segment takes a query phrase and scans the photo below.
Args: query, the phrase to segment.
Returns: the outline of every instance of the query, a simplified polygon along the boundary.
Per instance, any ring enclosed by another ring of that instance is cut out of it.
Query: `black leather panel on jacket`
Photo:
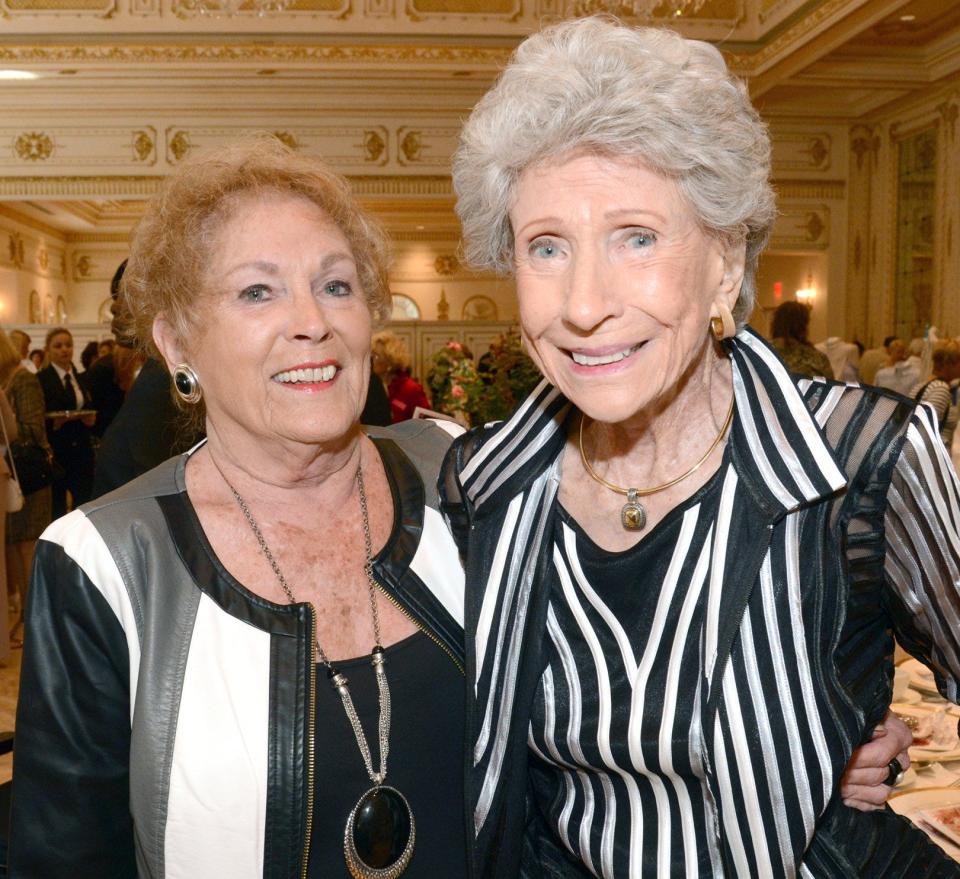
[[[425,499],[425,489],[419,474],[400,447],[391,440],[372,438],[382,459],[392,493],[394,506],[394,526],[388,541],[373,562],[374,573],[378,580],[389,588],[391,594],[433,637],[438,638],[463,669],[466,664],[462,628],[409,567],[419,545],[423,530]]]
[[[308,638],[292,639],[274,636],[271,640],[271,668],[269,701],[268,770],[264,849],[264,879],[289,879],[302,873],[307,836],[307,796],[311,790],[308,766],[313,754],[312,730],[310,726],[315,697],[311,675],[314,668],[313,645]]]
[[[194,508],[185,492],[161,496],[156,499],[163,513],[178,553],[201,591],[207,595],[229,615],[270,633],[294,637],[303,632],[305,605],[280,605],[253,593],[231,575],[219,560],[211,547]]]
[[[129,656],[125,634],[113,611],[80,567],[57,545],[42,540],[38,543],[28,603],[31,625],[26,633],[16,726],[17,730],[8,875],[22,879],[133,879],[137,876],[129,802],[130,700],[129,687]]]

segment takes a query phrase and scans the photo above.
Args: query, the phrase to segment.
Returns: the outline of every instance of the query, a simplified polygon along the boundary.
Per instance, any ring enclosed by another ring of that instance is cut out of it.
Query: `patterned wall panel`
[[[151,126],[127,127],[70,127],[25,125],[20,127],[0,126],[0,168],[22,171],[34,174],[43,173],[52,168],[84,166],[118,169],[123,167],[147,169],[156,163],[156,132]]]
[[[70,16],[90,16],[106,18],[112,15],[117,9],[116,0],[0,0],[0,16],[4,13],[13,16],[42,16],[47,17],[51,15]]]
[[[471,18],[496,18],[514,20],[520,17],[523,8],[520,0],[406,0],[406,13],[414,22],[428,19]]]
[[[420,168],[434,172],[441,171],[449,172],[450,160],[456,148],[459,134],[459,127],[409,127],[401,126],[396,130],[397,160],[400,165],[409,168]]]
[[[345,125],[288,128],[271,132],[281,141],[292,147],[320,155],[341,172],[357,172],[386,165],[390,157],[390,134],[384,126],[343,124]],[[255,133],[262,133],[263,129],[237,126],[171,126],[165,131],[166,161],[175,166],[194,150],[220,146]]]
[[[770,249],[815,251],[828,249],[830,242],[830,208],[823,204],[795,204],[787,203],[780,205],[779,214],[772,233],[770,244]]]
[[[825,172],[831,170],[835,162],[833,140],[828,132],[799,132],[795,133],[773,130],[772,134],[772,162],[775,175],[787,172]]]

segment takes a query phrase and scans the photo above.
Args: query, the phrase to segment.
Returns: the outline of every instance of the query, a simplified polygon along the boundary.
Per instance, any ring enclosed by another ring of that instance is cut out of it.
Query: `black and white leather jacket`
[[[251,593],[231,577],[212,552],[185,492],[184,471],[189,454],[171,459],[133,482],[51,524],[38,544],[31,589],[18,714],[9,875],[23,879],[226,877],[230,879],[291,879],[306,873],[313,785],[310,746],[315,720],[314,610],[310,604],[280,606]],[[418,421],[369,431],[383,459],[393,493],[395,520],[392,536],[374,561],[374,575],[388,596],[463,669],[463,577],[455,546],[437,510],[436,477],[452,435],[436,422]]]

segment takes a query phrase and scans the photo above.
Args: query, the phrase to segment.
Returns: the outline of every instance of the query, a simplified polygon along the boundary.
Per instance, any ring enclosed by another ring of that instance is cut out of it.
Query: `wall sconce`
[[[816,290],[813,284],[812,276],[808,276],[806,286],[795,291],[795,300],[811,308],[816,297]]]

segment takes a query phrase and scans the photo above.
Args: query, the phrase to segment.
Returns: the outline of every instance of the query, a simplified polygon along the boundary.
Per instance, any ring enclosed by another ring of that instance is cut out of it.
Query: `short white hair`
[[[745,243],[746,271],[733,316],[741,326],[754,308],[756,266],[776,216],[775,197],[770,184],[770,144],[766,127],[751,104],[745,86],[729,73],[718,49],[707,43],[685,39],[667,28],[632,28],[604,15],[559,23],[524,40],[492,89],[477,104],[464,127],[453,163],[453,181],[463,230],[465,259],[473,266],[508,273],[513,269],[513,234],[508,216],[519,176],[526,167],[583,153],[635,158],[652,171],[674,180],[705,231],[729,243]]]

